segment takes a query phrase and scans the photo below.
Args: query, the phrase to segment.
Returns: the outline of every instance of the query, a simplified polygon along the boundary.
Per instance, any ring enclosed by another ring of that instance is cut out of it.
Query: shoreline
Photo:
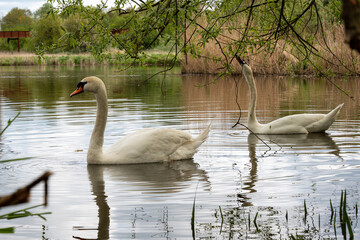
[[[140,66],[144,65],[155,66],[172,65],[173,54],[168,57],[168,53],[154,52],[156,53],[146,53],[147,57],[141,57],[138,59],[128,59],[122,56],[122,54],[113,55],[112,54],[110,58],[98,59],[93,56],[89,53],[71,54],[64,53],[50,54],[46,54],[42,57],[33,53],[23,52],[12,52],[14,53],[6,52],[0,52],[0,66],[18,66],[51,65],[74,66],[81,65],[129,65]],[[181,66],[181,61],[180,59],[175,62],[175,66]]]
[[[152,51],[144,53],[146,56],[140,56],[139,59],[132,59],[126,58],[125,54],[119,53],[110,55],[106,58],[98,59],[89,53],[72,54],[66,53],[46,54],[42,57],[33,53],[25,52],[0,52],[0,67],[7,66],[77,66],[94,66],[109,65],[132,66],[164,66],[168,67],[173,65],[172,61],[175,55],[167,52],[159,51]],[[265,71],[262,69],[255,62],[254,69],[254,75],[261,76],[299,76],[306,77],[319,76],[316,72],[310,71],[296,71],[295,67],[293,63],[288,63],[286,67],[287,71]],[[194,61],[190,64],[185,64],[181,56],[175,63],[173,66],[180,67],[183,74],[193,74],[218,75],[211,71],[204,71],[203,64],[199,61]],[[330,74],[330,77],[347,77],[351,76],[356,77],[360,77],[357,72],[353,73],[337,71]],[[241,75],[241,71],[236,63],[235,65],[233,75]],[[189,65],[193,66],[191,70],[187,69]],[[195,65],[199,65],[196,68]]]

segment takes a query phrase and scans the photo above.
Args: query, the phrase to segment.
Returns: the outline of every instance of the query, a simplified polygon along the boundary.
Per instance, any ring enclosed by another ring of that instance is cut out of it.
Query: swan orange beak
[[[78,94],[82,93],[84,91],[81,85],[77,88],[77,89],[70,94],[70,98],[71,97]]]

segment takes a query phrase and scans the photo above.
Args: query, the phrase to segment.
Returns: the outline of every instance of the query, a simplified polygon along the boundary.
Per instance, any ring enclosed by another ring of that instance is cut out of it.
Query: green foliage
[[[43,4],[37,11],[35,11],[34,15],[36,19],[41,18],[46,17],[49,13],[52,7],[52,5],[48,3]]]
[[[15,8],[13,8],[10,12],[2,18],[1,29],[3,31],[30,31],[32,28],[33,22],[33,18],[32,14],[30,10]],[[8,39],[0,39],[0,50],[14,51],[18,49],[18,44],[17,40],[15,41],[8,41]],[[30,39],[26,38],[22,38],[20,42],[20,47],[23,49],[27,50],[29,47],[31,43],[30,44]]]
[[[59,17],[45,16],[36,21],[35,27],[34,28],[32,32],[32,39],[36,48],[42,47],[43,48],[48,48],[48,49],[54,45],[58,41],[62,34],[61,23],[61,21]]]
[[[85,6],[82,0],[47,0],[49,1],[36,11],[33,18],[29,10],[13,9],[4,19],[3,28],[8,28],[12,30],[23,28],[25,18],[27,29],[32,29],[33,40],[24,39],[23,47],[27,50],[36,50],[40,54],[64,51],[76,53],[85,52],[91,52],[100,62],[111,58],[111,53],[121,50],[131,65],[139,61],[145,51],[156,47],[160,44],[168,46],[168,51],[172,53],[172,61],[167,62],[171,65],[178,61],[180,53],[192,55],[196,58],[204,57],[223,66],[220,70],[223,74],[233,73],[232,61],[235,54],[247,58],[262,53],[266,58],[270,57],[279,46],[284,47],[289,46],[292,55],[302,62],[294,67],[294,72],[301,72],[305,65],[306,60],[318,55],[316,45],[324,34],[324,28],[328,24],[341,24],[341,1],[315,0],[304,1],[274,0],[259,2],[255,1],[233,0],[214,1],[200,0],[159,0],[153,1],[117,0],[110,9],[107,1],[103,1],[95,6]],[[16,43],[0,41],[0,50],[16,50]],[[213,42],[221,54],[209,54],[205,46]],[[20,14],[22,21],[18,22]]]
[[[13,8],[7,15],[2,18],[1,30],[4,31],[27,31],[31,30],[32,22],[33,22],[32,13],[28,10],[16,8]]]

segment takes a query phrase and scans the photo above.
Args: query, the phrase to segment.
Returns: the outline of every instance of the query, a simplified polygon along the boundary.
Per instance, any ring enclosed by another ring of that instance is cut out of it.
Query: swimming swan
[[[97,106],[96,122],[93,130],[87,155],[87,160],[88,164],[125,164],[148,163],[188,159],[192,158],[197,151],[197,149],[207,138],[210,129],[210,125],[198,136],[194,138],[187,132],[168,128],[155,128],[143,129],[122,138],[103,152],[104,135],[107,119],[108,110],[107,95],[105,85],[102,80],[93,76],[85,78],[79,82],[75,91],[70,94],[70,97],[85,92],[91,92],[95,95]]]
[[[342,108],[343,104],[341,104],[327,114],[298,114],[286,116],[282,118],[278,119],[266,124],[260,124],[256,117],[256,111],[257,91],[252,71],[250,67],[247,63],[236,56],[237,61],[239,62],[242,67],[242,71],[245,78],[249,87],[250,93],[250,100],[248,114],[248,127],[253,133],[260,134],[303,134],[319,132],[323,132],[327,130],[332,124]]]

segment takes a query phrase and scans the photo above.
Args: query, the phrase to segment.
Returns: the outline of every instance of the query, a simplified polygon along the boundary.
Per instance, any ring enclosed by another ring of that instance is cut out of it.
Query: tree
[[[144,2],[140,5],[135,1],[116,1],[116,8],[110,9],[106,6],[106,3],[100,4],[95,7],[84,7],[81,0],[77,1],[57,1],[57,7],[53,7],[53,14],[59,14],[63,16],[78,14],[82,20],[80,35],[69,34],[74,38],[74,42],[92,42],[90,51],[94,54],[100,57],[105,55],[110,46],[112,46],[125,51],[126,55],[131,58],[137,59],[144,50],[154,46],[166,35],[166,31],[170,29],[170,26],[173,26],[180,22],[179,16],[180,8],[187,8],[188,3],[193,1],[188,1],[177,4],[174,0],[154,2],[152,1]],[[117,34],[113,29],[123,30],[121,34]],[[174,35],[166,37],[174,39]],[[127,10],[122,8],[127,5]],[[50,0],[50,4],[56,1]],[[174,7],[179,9],[174,11]],[[190,7],[194,7],[191,3]],[[199,1],[194,1],[198,4]],[[181,37],[177,34],[176,37]]]
[[[43,4],[37,11],[36,10],[34,14],[35,18],[40,18],[44,17],[48,15],[52,7],[52,5],[48,3]]]
[[[37,20],[35,24],[35,26],[32,32],[32,39],[34,43],[35,48],[51,49],[49,50],[52,51],[51,48],[54,44],[58,42],[63,33],[61,27],[61,20],[59,17],[53,16],[55,17],[49,16],[43,16],[43,17]]]
[[[1,30],[4,31],[28,31],[32,29],[33,19],[30,10],[15,8],[13,8],[7,15],[3,17],[1,26]],[[17,43],[17,41],[10,41],[10,42],[6,39],[0,39],[0,49],[3,50],[10,50],[12,51],[17,49],[18,48]],[[22,49],[27,49],[30,41],[32,41],[28,38],[24,38],[20,41],[20,45]]]
[[[343,13],[346,36],[346,41],[350,46],[351,48],[357,50],[360,54],[360,22],[359,18],[360,10],[360,3],[357,1],[342,0],[343,6],[344,15]]]
[[[32,22],[33,22],[31,10],[25,9],[13,8],[7,15],[3,17],[2,22],[3,22],[1,28],[4,31],[27,31],[31,30]]]
[[[91,42],[91,52],[97,56],[106,55],[110,46],[124,50],[127,57],[135,59],[147,49],[152,47],[160,40],[173,43],[171,48],[175,53],[174,59],[179,58],[181,52],[186,56],[190,54],[196,57],[208,58],[222,65],[217,69],[223,74],[234,72],[233,61],[236,54],[245,58],[258,54],[264,54],[265,58],[281,47],[280,52],[284,52],[285,46],[290,46],[291,54],[283,54],[296,62],[301,62],[303,66],[310,65],[313,70],[322,71],[316,66],[314,58],[324,59],[334,65],[346,68],[351,74],[355,71],[346,66],[345,60],[340,59],[328,45],[325,30],[325,24],[341,22],[339,11],[341,12],[341,0],[332,1],[312,0],[305,1],[279,0],[258,1],[254,0],[152,0],[145,1],[129,0],[121,0],[115,1],[115,7],[109,9],[105,1],[93,7],[84,6],[82,0],[48,0],[49,3],[56,3],[52,10],[53,14],[67,15],[78,14],[83,22],[79,36],[72,35],[75,42]],[[207,56],[204,50],[211,41],[219,50],[220,54]],[[324,46],[325,51],[332,59],[328,59],[319,53],[318,45]],[[121,34],[111,33],[114,27],[124,30]]]
[[[80,41],[78,44],[75,39],[79,39],[80,37],[81,27],[84,22],[83,23],[78,15],[70,15],[63,20],[62,26],[64,30],[65,30],[67,34],[62,37],[62,41],[64,45],[65,50],[70,51],[76,51],[85,52],[89,46],[88,45],[87,43]]]

